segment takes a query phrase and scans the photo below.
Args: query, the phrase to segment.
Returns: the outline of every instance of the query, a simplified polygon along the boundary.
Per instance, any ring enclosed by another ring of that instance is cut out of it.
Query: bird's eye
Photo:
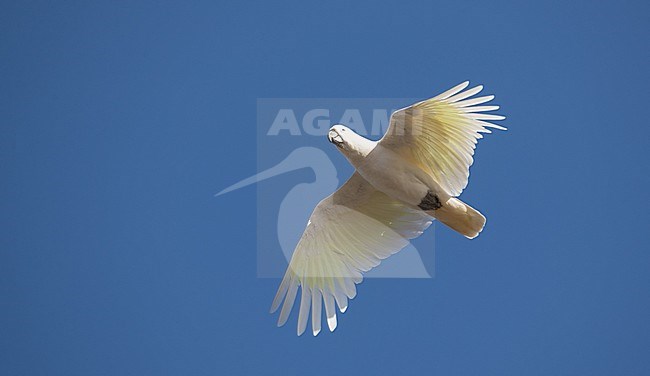
[[[342,129],[343,132],[347,130],[346,129]]]

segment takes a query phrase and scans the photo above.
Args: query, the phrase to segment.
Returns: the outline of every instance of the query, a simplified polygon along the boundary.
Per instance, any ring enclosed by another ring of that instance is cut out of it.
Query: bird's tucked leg
[[[425,211],[434,210],[436,210],[442,207],[442,203],[440,201],[438,196],[429,190],[418,206],[420,208]]]

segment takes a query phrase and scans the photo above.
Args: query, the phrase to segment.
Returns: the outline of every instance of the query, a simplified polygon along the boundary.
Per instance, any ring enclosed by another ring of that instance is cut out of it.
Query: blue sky
[[[649,94],[648,4],[639,1],[449,2],[261,3],[173,2],[23,2],[0,4],[0,373],[7,375],[81,375],[356,374],[640,375],[650,373],[650,253],[647,246],[649,169],[647,105]],[[293,324],[279,330],[268,310],[279,280],[256,277],[256,189],[252,186],[215,199],[213,193],[256,172],[256,98],[426,98],[468,78],[496,95],[510,131],[487,136],[479,146],[469,185],[462,197],[488,216],[486,231],[472,242],[442,228],[436,232],[435,279],[368,279],[333,333],[296,337]]]

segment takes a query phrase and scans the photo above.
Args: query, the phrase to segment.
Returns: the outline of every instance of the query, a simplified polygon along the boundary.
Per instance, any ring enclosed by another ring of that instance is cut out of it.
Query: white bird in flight
[[[335,125],[329,130],[328,138],[355,168],[355,172],[346,183],[316,206],[298,243],[271,307],[271,313],[275,312],[284,299],[277,326],[286,324],[300,286],[301,294],[297,332],[299,336],[305,331],[310,310],[313,336],[321,332],[321,311],[324,303],[328,327],[333,332],[337,325],[335,303],[342,313],[346,311],[349,300],[356,296],[356,285],[362,281],[362,274],[377,266],[382,260],[404,248],[410,241],[423,233],[434,218],[468,238],[476,238],[483,228],[486,220],[481,213],[457,198],[467,185],[475,147],[482,133],[491,133],[489,128],[507,130],[489,121],[504,120],[503,116],[485,113],[500,107],[481,105],[494,99],[493,95],[471,98],[483,89],[481,85],[465,91],[470,82],[464,82],[435,97],[396,111],[391,116],[388,131],[378,142],[366,139],[343,125]]]

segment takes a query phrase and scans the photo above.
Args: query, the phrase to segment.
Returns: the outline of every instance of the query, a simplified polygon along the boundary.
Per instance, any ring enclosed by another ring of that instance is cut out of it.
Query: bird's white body
[[[277,325],[283,325],[287,320],[300,286],[301,297],[298,321],[298,335],[302,334],[306,327],[310,309],[313,335],[317,335],[321,329],[321,311],[324,304],[329,329],[333,331],[337,325],[335,304],[342,313],[347,309],[348,300],[356,295],[356,284],[361,282],[363,273],[378,265],[382,260],[405,247],[410,239],[418,237],[426,230],[434,218],[470,239],[478,236],[487,221],[482,214],[457,198],[467,184],[475,146],[482,133],[490,133],[489,128],[506,129],[488,121],[503,120],[502,116],[484,113],[498,109],[498,106],[477,106],[493,99],[493,96],[470,98],[482,90],[482,86],[463,91],[469,83],[465,82],[435,97],[397,111],[392,114],[388,130],[381,140],[373,141],[359,135],[343,125],[335,125],[329,130],[328,138],[357,170],[351,178],[334,193],[320,202],[314,210],[293,255],[287,271],[273,302],[271,312],[276,311],[284,300]]]
[[[418,206],[429,191],[437,195],[445,202],[449,197],[434,180],[417,166],[409,162],[402,156],[374,141],[368,140],[363,141],[353,136],[351,142],[361,142],[370,141],[372,147],[368,153],[360,154],[355,153],[348,159],[360,175],[374,187],[393,198],[414,206]],[[348,151],[342,148],[341,152],[348,157]],[[334,126],[332,130],[343,129],[342,126]],[[352,131],[346,128],[347,133]]]

